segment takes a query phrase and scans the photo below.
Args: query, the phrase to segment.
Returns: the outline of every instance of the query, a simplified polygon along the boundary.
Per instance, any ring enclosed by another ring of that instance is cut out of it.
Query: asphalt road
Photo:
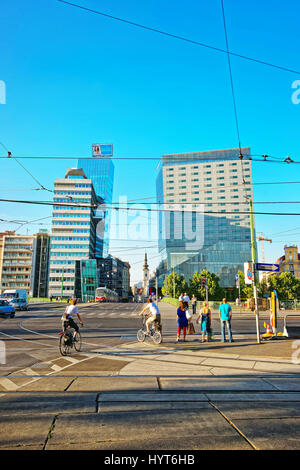
[[[61,331],[61,317],[66,305],[56,303],[49,304],[31,304],[28,312],[16,312],[15,319],[0,317],[0,339],[5,348],[5,363],[0,363],[0,376],[6,375],[22,368],[29,367],[36,363],[51,360],[59,355],[59,331]],[[104,304],[79,305],[79,310],[83,320],[84,326],[81,331],[83,341],[82,352],[89,352],[94,350],[98,347],[105,347],[116,346],[130,339],[135,339],[137,330],[141,327],[141,319],[137,316],[144,304],[126,303],[108,303]],[[256,327],[254,314],[240,314],[235,313],[232,323],[233,336],[236,340],[246,338],[256,340]],[[164,344],[173,346],[176,336],[177,323],[176,308],[172,308],[162,317]],[[213,331],[218,339],[220,334],[220,327],[217,313],[214,311],[212,322]],[[266,318],[261,318],[260,323],[260,331],[265,332],[263,324]],[[291,319],[293,324],[300,325],[300,317]],[[283,320],[281,317],[278,322],[279,331],[283,329]],[[197,333],[200,328],[195,324]],[[198,341],[198,334],[193,340]]]

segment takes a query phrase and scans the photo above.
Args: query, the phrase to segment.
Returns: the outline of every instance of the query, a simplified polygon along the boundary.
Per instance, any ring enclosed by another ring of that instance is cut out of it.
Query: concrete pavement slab
[[[268,391],[277,390],[273,386],[259,379],[251,378],[228,378],[226,377],[221,380],[218,378],[211,377],[207,378],[203,378],[199,379],[195,378],[160,378],[161,390],[194,390],[211,391],[215,390],[226,391],[247,391],[251,390]]]
[[[179,402],[145,402],[131,402],[129,403],[119,402],[103,402],[99,403],[98,413],[112,412],[116,413],[123,412],[127,412],[159,410],[164,410],[173,409],[182,410],[182,403],[178,401]],[[201,408],[205,408],[210,409],[211,405],[206,401],[184,401],[184,409],[195,410]]]
[[[138,438],[151,443],[151,448],[156,449],[156,440],[166,440],[170,441],[181,440],[185,447],[189,449],[190,439],[196,439],[200,445],[202,436],[211,437],[212,443],[215,436],[221,437],[237,437],[237,431],[214,409],[203,408],[194,410],[155,410],[131,413],[113,413],[70,415],[60,415],[57,419],[46,449],[56,446],[68,444],[106,443],[110,440],[116,449],[120,444],[130,446],[130,441],[137,441]]]
[[[164,376],[162,375],[171,376],[186,375],[191,376],[195,376],[210,375],[209,367],[203,367],[200,365],[178,364],[167,363],[162,361],[154,361],[138,360],[131,363],[126,366],[120,371],[120,375],[147,375]]]
[[[255,403],[253,401],[249,402],[230,402],[214,401],[214,403],[225,416],[231,420],[236,419],[246,419],[271,418],[300,418],[300,402],[288,402],[286,403],[274,401],[270,402],[265,400],[266,401],[259,401]]]
[[[241,431],[251,440],[257,449],[262,450],[300,450],[300,418],[281,418],[277,419],[259,418],[261,419],[241,420],[234,420],[234,423],[238,428]]]
[[[257,377],[261,376],[264,377],[270,375],[274,375],[274,373],[268,372],[262,372],[264,371],[259,372],[253,369],[254,370],[237,369],[231,368],[215,367],[210,369],[210,371],[213,376],[226,377],[236,376],[251,377]]]
[[[231,368],[231,367],[239,369],[251,369],[255,366],[255,361],[232,360],[217,358],[219,359],[207,358],[209,359],[205,359],[202,363],[202,365],[213,366],[226,367]]]
[[[132,439],[127,441],[123,440],[106,441],[89,443],[68,443],[65,445],[60,444],[56,445],[48,441],[47,450],[103,450],[108,451],[123,450],[143,450],[147,451],[152,450],[157,451],[174,450],[174,451],[189,450],[253,450],[251,446],[242,438],[238,436],[218,436],[208,437],[204,436],[198,437],[190,437],[187,439],[181,437],[168,439],[157,436],[151,438],[151,440],[145,439],[145,437],[141,435],[141,439],[137,440]]]
[[[0,414],[3,416],[11,416],[15,414],[20,414],[32,415],[36,413],[41,414],[45,413],[49,414],[81,412],[83,413],[90,412],[88,413],[95,412],[97,403],[97,393],[91,393],[81,394],[83,393],[70,394],[64,393],[8,393],[0,399]]]
[[[13,413],[10,417],[0,414],[0,424],[1,428],[0,447],[1,450],[8,449],[13,449],[21,446],[23,449],[32,448],[42,450],[52,423],[55,414],[44,415],[36,414],[28,416],[21,415]]]
[[[189,355],[171,354],[172,353],[164,355],[159,355],[155,357],[155,360],[170,362],[180,363],[191,364],[200,364],[206,359],[204,358],[200,358],[196,356]]]
[[[34,379],[34,381],[25,385],[20,387],[19,390],[23,392],[24,391],[29,391],[52,392],[62,392],[69,386],[73,379],[72,377],[66,377],[48,376],[50,377],[45,377],[38,379]]]
[[[300,374],[300,365],[292,364],[285,364],[265,362],[256,362],[254,368],[256,370],[264,371],[279,372],[291,374]]]
[[[269,392],[259,393],[224,393],[226,394],[210,393],[210,392],[205,394],[209,400],[213,402],[222,401],[226,401],[257,402],[261,401],[262,402],[293,402],[300,401],[300,393],[273,393]]]
[[[292,377],[287,380],[286,378],[267,378],[268,383],[272,384],[272,386],[279,390],[284,391],[299,391],[300,393],[300,378],[296,378]]]
[[[77,378],[77,380],[72,383],[68,390],[70,392],[81,391],[85,389],[89,389],[89,391],[94,391],[98,392],[107,391],[125,391],[148,390],[158,390],[158,383],[156,377],[136,377],[117,376],[113,377],[95,377],[91,378],[81,377]]]
[[[206,395],[199,393],[195,393],[191,394],[187,393],[171,393],[160,391],[158,391],[153,393],[149,392],[145,393],[137,392],[139,393],[114,393],[110,392],[101,394],[98,399],[99,403],[102,402],[119,402],[124,401],[129,403],[132,402],[136,403],[137,402],[171,402],[200,401],[207,401]]]

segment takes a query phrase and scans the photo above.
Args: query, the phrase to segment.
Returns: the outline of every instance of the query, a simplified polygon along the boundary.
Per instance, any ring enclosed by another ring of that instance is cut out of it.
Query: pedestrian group
[[[195,333],[195,329],[192,320],[197,314],[196,312],[197,308],[197,299],[194,294],[191,300],[187,294],[182,293],[179,298],[179,305],[177,312],[178,325],[176,342],[179,342],[182,333],[183,342],[186,342],[186,335]],[[202,342],[209,342],[213,333],[211,325],[211,309],[210,309],[207,301],[203,301],[203,306],[196,320],[196,324],[200,324],[200,331],[202,339]],[[226,338],[225,325],[227,328],[229,342],[234,342],[232,335],[231,323],[232,315],[232,311],[231,306],[227,303],[227,299],[225,297],[219,307],[219,314],[222,338],[222,342],[226,342]],[[189,305],[191,301],[192,312],[189,311]]]

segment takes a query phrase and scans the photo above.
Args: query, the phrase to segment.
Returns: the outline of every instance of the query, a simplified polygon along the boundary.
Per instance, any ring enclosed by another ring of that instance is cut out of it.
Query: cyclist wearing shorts
[[[148,310],[147,314],[151,315],[147,318],[146,322],[147,334],[149,335],[150,324],[151,325],[156,320],[159,324],[161,320],[160,312],[157,305],[153,302],[151,298],[148,298],[148,303],[144,309],[140,312],[139,316],[141,316]]]
[[[64,332],[68,326],[69,326],[75,330],[75,337],[79,329],[78,325],[75,322],[72,316],[76,314],[82,326],[83,326],[83,323],[78,311],[78,307],[76,305],[76,299],[72,299],[66,310],[61,318],[62,322],[62,328]]]

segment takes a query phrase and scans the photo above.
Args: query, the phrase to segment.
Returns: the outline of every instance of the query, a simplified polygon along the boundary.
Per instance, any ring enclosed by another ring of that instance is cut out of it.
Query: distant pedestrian
[[[229,341],[230,342],[234,342],[232,336],[231,323],[232,315],[232,311],[231,307],[227,302],[226,298],[224,298],[221,305],[219,307],[219,314],[221,325],[222,342],[226,342],[225,329],[225,325],[226,323],[228,333]]]
[[[209,336],[211,333],[211,311],[208,306],[208,303],[205,301],[203,304],[203,308],[200,313],[197,319],[197,323],[201,323],[200,324],[202,338],[202,342],[209,341]],[[199,321],[200,318],[200,322]]]
[[[181,330],[183,331],[183,341],[185,342],[186,335],[186,331],[188,326],[188,320],[186,316],[186,309],[185,305],[183,301],[180,301],[180,304],[178,310],[177,308],[178,326],[177,337],[176,342],[179,342],[180,338]]]
[[[193,295],[191,300],[192,304],[192,311],[193,315],[196,315],[197,301],[197,299],[193,293]]]
[[[189,306],[190,299],[187,293],[185,293],[183,299],[183,301],[185,302],[187,309]]]
[[[181,295],[179,297],[179,302],[184,300],[184,296],[182,292]]]

